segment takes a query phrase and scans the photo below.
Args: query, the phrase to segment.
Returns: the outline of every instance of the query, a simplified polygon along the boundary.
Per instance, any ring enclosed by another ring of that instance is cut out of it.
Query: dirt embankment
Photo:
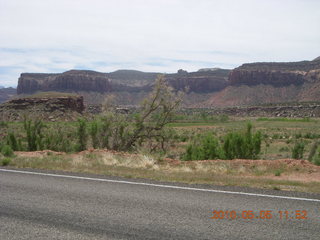
[[[285,159],[273,160],[249,160],[245,159],[223,160],[180,161],[175,159],[165,158],[159,161],[147,156],[139,154],[132,154],[124,152],[120,152],[109,150],[97,150],[91,149],[77,153],[69,154],[61,152],[55,152],[50,150],[30,152],[15,152],[16,157],[31,158],[44,158],[48,156],[54,155],[67,158],[77,164],[86,164],[86,162],[99,161],[106,166],[113,166],[130,167],[134,169],[138,168],[142,169],[163,170],[168,172],[183,173],[188,172],[196,174],[209,173],[236,176],[246,178],[250,178],[291,181],[307,183],[316,182],[320,183],[320,167],[313,164],[306,160]]]

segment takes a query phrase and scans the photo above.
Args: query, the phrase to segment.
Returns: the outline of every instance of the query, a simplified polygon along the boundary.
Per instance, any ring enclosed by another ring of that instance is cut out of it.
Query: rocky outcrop
[[[288,104],[274,104],[266,106],[259,106],[237,107],[215,108],[206,110],[207,114],[216,116],[223,115],[242,117],[282,117],[297,118],[301,118],[320,117],[320,103],[299,103],[301,104],[293,103]]]
[[[43,120],[49,121],[62,120],[74,120],[82,114],[85,108],[84,106],[83,97],[79,96],[63,96],[59,97],[41,97],[19,98],[13,99],[7,102],[0,105],[0,121],[21,121],[26,116],[32,118],[39,118]]]

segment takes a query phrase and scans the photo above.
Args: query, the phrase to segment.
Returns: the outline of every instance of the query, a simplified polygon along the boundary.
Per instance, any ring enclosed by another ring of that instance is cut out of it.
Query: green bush
[[[4,156],[8,157],[12,157],[14,154],[12,149],[11,146],[7,145],[4,145],[1,150],[1,152]]]
[[[216,159],[218,158],[223,159],[233,159],[237,158],[250,159],[257,159],[260,153],[261,149],[261,143],[262,139],[260,131],[252,135],[252,126],[249,122],[246,132],[236,132],[227,134],[224,138],[222,146],[219,141],[211,134],[206,135],[198,137],[190,144],[188,146],[185,153],[182,158],[184,160],[193,160]]]
[[[305,149],[305,143],[301,141],[297,142],[296,142],[292,150],[292,158],[297,159],[302,159],[303,157],[303,156]]]
[[[221,148],[218,140],[211,134],[206,134],[208,135],[199,136],[190,144],[189,144],[183,157],[183,160],[200,160],[213,159],[224,158],[222,149]]]
[[[277,176],[281,176],[281,175],[283,171],[282,169],[276,169],[274,173],[276,177]]]
[[[236,132],[227,134],[227,135],[224,139],[223,149],[225,154],[225,158],[228,159],[242,158],[243,159],[255,159],[258,157],[261,150],[261,143],[262,139],[260,131],[252,135],[252,126],[250,122],[247,126],[247,129],[245,133]]]
[[[11,160],[10,158],[5,158],[1,161],[1,165],[4,166],[8,166],[10,164]]]

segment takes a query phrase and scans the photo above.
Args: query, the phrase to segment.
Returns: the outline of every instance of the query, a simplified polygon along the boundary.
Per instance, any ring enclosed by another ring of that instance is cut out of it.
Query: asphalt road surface
[[[225,188],[205,185],[190,185],[161,183],[157,182],[88,175],[73,174],[32,171],[32,172],[17,172],[6,169],[0,168],[0,239],[99,239],[320,239],[320,195],[312,194],[293,193],[278,191],[268,191],[229,187]],[[224,211],[219,213],[212,211]]]

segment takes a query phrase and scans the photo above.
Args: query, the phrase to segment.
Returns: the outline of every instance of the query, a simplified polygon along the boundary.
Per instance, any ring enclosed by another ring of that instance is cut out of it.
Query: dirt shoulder
[[[313,164],[306,160],[283,159],[275,160],[247,160],[243,159],[227,160],[218,160],[190,161],[188,162],[165,158],[163,159],[155,159],[154,157],[142,154],[134,154],[105,150],[89,150],[78,153],[69,154],[51,151],[24,152],[15,152],[15,157],[11,159],[10,166],[21,168],[28,168],[82,172],[137,178],[146,178],[164,181],[191,183],[202,183],[220,185],[254,187],[281,190],[288,190],[320,193],[320,167]]]

